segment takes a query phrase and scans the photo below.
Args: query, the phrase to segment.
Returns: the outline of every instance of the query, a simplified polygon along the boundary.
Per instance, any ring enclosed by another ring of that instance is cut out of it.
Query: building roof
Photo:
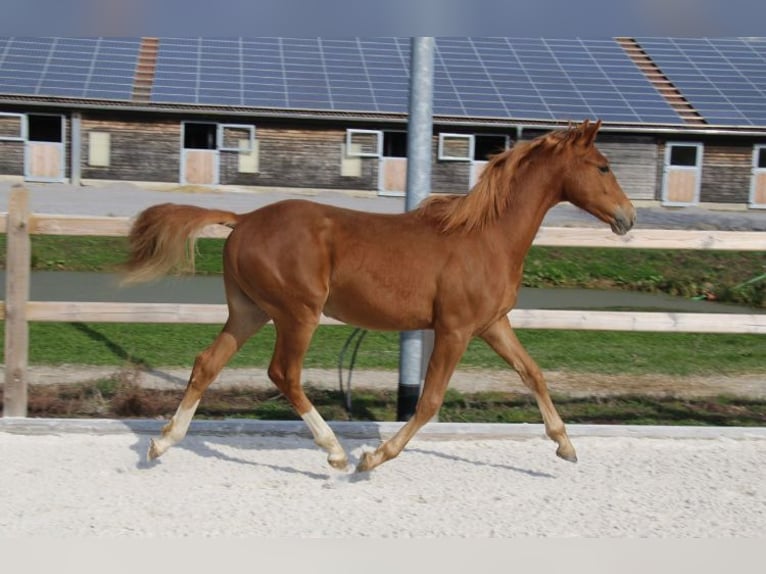
[[[0,42],[0,100],[34,102],[52,101],[109,106],[121,105],[151,109],[231,109],[242,113],[260,111],[275,115],[302,114],[364,116],[400,116],[408,112],[410,40],[406,38],[33,38],[1,37]],[[766,128],[766,38],[649,38],[563,39],[489,37],[438,37],[435,43],[433,112],[436,117],[467,122],[563,122],[588,118],[602,120],[607,124],[715,128]]]

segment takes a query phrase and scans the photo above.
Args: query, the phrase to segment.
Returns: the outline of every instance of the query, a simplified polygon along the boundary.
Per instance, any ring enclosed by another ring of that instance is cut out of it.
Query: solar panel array
[[[162,39],[151,101],[241,105],[261,107],[407,113],[410,41],[399,38],[331,40],[321,39],[262,38],[250,40]],[[680,119],[613,40],[600,41],[491,38],[439,38],[436,42],[434,73],[434,114],[452,116],[540,119],[544,120],[601,118],[605,121],[663,123],[681,123]]]
[[[441,112],[457,115],[515,117],[547,120],[600,118],[605,121],[661,123],[682,123],[679,117],[614,41],[492,38],[438,39],[435,72],[435,108]]]
[[[638,43],[687,99],[710,124],[739,125],[766,125],[766,38],[699,39],[687,38],[637,38]]]
[[[27,95],[126,100],[130,100],[140,43],[140,39],[92,38],[0,38],[0,92]]]
[[[406,113],[408,106],[410,43],[408,38],[358,38],[336,39],[310,38],[161,38],[150,96],[152,103],[241,106],[263,108],[372,113]],[[577,120],[596,117],[608,122],[680,124],[684,122],[614,40],[437,37],[434,70],[434,114],[444,116],[530,120]],[[766,126],[766,39],[706,39],[638,38],[639,44],[710,124]],[[114,100],[131,100],[141,39],[96,38],[0,38],[0,93]]]
[[[408,99],[408,84],[409,42],[395,39],[365,40],[340,40],[270,38],[220,40],[219,39],[161,39],[151,100],[157,102],[182,102],[198,104],[225,104],[262,107],[377,112],[406,112]]]

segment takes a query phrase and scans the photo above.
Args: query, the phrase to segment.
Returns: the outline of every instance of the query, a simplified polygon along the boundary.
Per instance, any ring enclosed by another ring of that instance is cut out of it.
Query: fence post
[[[30,218],[28,190],[20,183],[13,186],[9,200],[7,220],[6,288],[5,307],[5,376],[3,417],[26,417],[28,397],[27,382],[28,344],[28,325],[26,317],[27,302],[29,297],[31,250],[29,227]]]

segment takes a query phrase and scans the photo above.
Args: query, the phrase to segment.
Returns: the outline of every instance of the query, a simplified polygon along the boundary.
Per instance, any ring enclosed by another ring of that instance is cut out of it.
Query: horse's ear
[[[583,133],[583,140],[582,142],[585,147],[591,147],[595,141],[597,133],[599,130],[602,123],[600,119],[595,122],[594,124],[590,124],[589,120],[586,119],[583,123],[582,127]]]

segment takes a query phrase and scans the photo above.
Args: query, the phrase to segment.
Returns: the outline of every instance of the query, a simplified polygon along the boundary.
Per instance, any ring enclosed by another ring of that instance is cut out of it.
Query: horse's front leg
[[[533,392],[544,421],[547,436],[558,444],[557,455],[570,462],[576,462],[577,458],[575,450],[569,439],[564,425],[551,399],[541,371],[535,361],[530,357],[513,331],[506,315],[482,333],[480,337],[510,365],[516,370],[525,385]]]
[[[369,471],[383,463],[399,455],[406,445],[417,432],[421,428],[438,413],[451,376],[471,337],[463,333],[451,332],[441,333],[435,330],[434,346],[428,366],[422,392],[417,404],[414,415],[402,426],[396,434],[383,443],[374,452],[365,452],[357,466],[357,472]]]
[[[348,458],[346,453],[335,434],[305,394],[301,384],[301,376],[303,360],[314,332],[319,322],[319,312],[301,320],[287,316],[275,319],[277,334],[274,354],[268,370],[269,377],[288,400],[309,428],[314,438],[314,442],[328,454],[327,462],[334,468],[342,470],[348,466]]]

